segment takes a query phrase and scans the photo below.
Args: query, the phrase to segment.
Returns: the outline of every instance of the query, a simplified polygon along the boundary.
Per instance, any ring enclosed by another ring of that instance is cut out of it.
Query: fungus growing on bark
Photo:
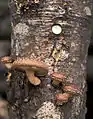
[[[75,94],[75,96],[81,94],[80,90],[79,89],[76,85],[72,84],[70,85],[64,86],[63,89],[64,93],[62,95],[61,93],[57,94],[56,95],[56,104],[61,105],[68,102],[68,100],[74,96]]]
[[[76,85],[72,84],[70,85],[64,86],[63,88],[64,92],[68,93],[72,95],[76,95],[81,94],[81,93],[79,89]]]
[[[0,59],[0,60],[5,66],[8,70],[10,70],[14,61],[15,60],[11,57],[7,56],[3,57]],[[8,82],[11,78],[11,73],[12,72],[8,71],[7,76],[7,80]]]
[[[31,81],[29,82],[34,85],[38,85],[42,82],[41,81],[38,77],[35,76],[46,76],[48,73],[48,67],[45,63],[38,61],[30,59],[25,58],[21,59],[23,58],[19,58],[13,63],[11,68],[13,69],[17,69],[24,70],[25,71],[29,81]]]
[[[6,56],[4,58],[3,56],[0,60],[6,67],[6,68],[11,69],[12,63],[13,65],[14,59],[12,57]]]
[[[59,85],[59,83],[64,83],[66,79],[65,80],[66,77],[62,74],[55,72],[51,74],[51,77],[53,81],[52,84],[57,85]]]
[[[63,104],[68,102],[68,101],[71,96],[69,93],[62,93],[64,94],[59,93],[61,94],[56,94],[55,98],[56,96],[56,104],[59,105],[63,105]]]

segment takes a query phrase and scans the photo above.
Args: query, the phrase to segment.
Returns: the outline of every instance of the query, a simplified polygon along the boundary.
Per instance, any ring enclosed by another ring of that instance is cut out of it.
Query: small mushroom
[[[4,58],[3,56],[0,60],[6,67],[6,68],[11,69],[12,63],[13,65],[14,59],[12,57],[6,56]]]
[[[11,68],[13,69],[17,69],[24,70],[25,71],[29,81],[31,81],[29,82],[34,85],[38,85],[42,82],[41,81],[38,77],[35,76],[46,76],[48,73],[48,67],[44,62],[36,61],[38,60],[34,60],[27,58],[29,59],[25,58],[20,58],[15,61],[13,62],[15,63],[13,63]]]
[[[65,78],[67,78],[62,74],[55,72],[51,74],[51,77],[53,81],[52,84],[56,85],[60,85],[58,84],[61,83],[65,82]]]
[[[71,95],[67,93],[62,93],[64,94],[58,93],[60,94],[56,94],[56,104],[59,105],[63,105],[63,104],[68,102],[68,101],[71,96]]]
[[[70,85],[64,86],[63,90],[65,90],[63,91],[72,95],[76,95],[81,94],[80,90],[79,89],[76,85],[72,84]]]

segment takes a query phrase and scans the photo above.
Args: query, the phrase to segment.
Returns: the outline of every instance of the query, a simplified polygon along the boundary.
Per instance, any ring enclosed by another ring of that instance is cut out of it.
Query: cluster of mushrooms
[[[40,84],[41,82],[41,80],[37,77],[47,76],[48,74],[48,66],[43,62],[39,61],[26,58],[20,58],[14,59],[11,57],[7,57],[9,56],[1,58],[1,61],[6,67],[7,68],[10,70],[10,69],[15,70],[13,69],[18,69],[26,72],[26,75],[31,84],[35,85],[36,86]],[[55,72],[50,75],[50,76],[52,80],[52,84],[59,85],[61,82],[63,85],[63,89],[64,93],[56,94],[56,96],[55,96],[57,104],[60,104],[61,105],[67,102],[69,102],[67,101],[75,95],[81,94],[80,93],[80,91],[78,87],[74,84],[66,84],[66,77],[62,74],[60,74],[56,72]],[[11,78],[7,79],[10,80],[10,79]]]
[[[51,77],[53,81],[52,84],[55,85],[59,85],[61,83],[63,88],[62,88],[64,93],[60,93],[56,94],[55,99],[56,97],[56,104],[60,105],[64,105],[63,104],[68,102],[68,100],[72,98],[74,96],[81,94],[80,89],[74,84],[69,84],[67,80],[66,81],[66,77],[62,74],[54,72],[54,73],[51,74]]]

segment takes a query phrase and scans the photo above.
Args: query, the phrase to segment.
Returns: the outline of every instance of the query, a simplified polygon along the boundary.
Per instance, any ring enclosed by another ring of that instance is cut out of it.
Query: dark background
[[[10,51],[11,43],[10,45],[11,41],[10,43],[11,37],[11,28],[10,17],[8,5],[8,0],[0,0],[0,57],[10,55]],[[87,82],[88,89],[87,94],[87,104],[86,102],[87,110],[86,119],[93,119],[92,109],[93,107],[93,34],[92,32],[91,40],[88,52],[88,56],[87,71],[87,80],[86,78]],[[5,75],[6,71],[2,64],[0,64],[0,98],[2,98],[6,100],[7,100],[6,93],[5,93],[7,89],[6,81],[6,77]],[[93,31],[93,28],[90,29]]]

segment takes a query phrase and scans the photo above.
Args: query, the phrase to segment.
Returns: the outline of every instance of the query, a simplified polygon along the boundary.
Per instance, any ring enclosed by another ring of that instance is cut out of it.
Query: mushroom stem
[[[11,69],[12,65],[12,63],[5,63],[5,66],[9,69]]]
[[[12,80],[11,79],[11,75],[13,75],[9,72],[8,71],[7,80],[8,81]]]
[[[35,85],[39,85],[41,82],[39,78],[34,75],[34,71],[33,71],[29,69],[26,70],[26,74],[28,78],[28,80],[29,80],[31,84]]]

